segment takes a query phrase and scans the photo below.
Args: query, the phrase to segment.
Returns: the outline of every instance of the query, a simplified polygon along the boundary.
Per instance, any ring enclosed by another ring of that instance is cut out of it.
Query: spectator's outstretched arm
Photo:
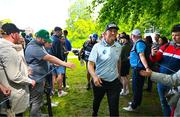
[[[174,74],[173,75],[169,75],[161,73],[155,72],[149,71],[151,72],[147,72],[143,70],[141,70],[140,74],[143,76],[151,77],[151,80],[162,83],[163,84],[169,86],[179,86],[180,84],[180,70]]]
[[[172,86],[179,86],[180,84],[180,69],[179,71],[172,75],[163,74],[163,73],[152,72],[151,77],[152,80],[155,81],[159,82],[165,85]]]
[[[43,60],[48,61],[52,63],[60,66],[61,65],[72,69],[75,68],[75,64],[69,62],[65,62],[61,60],[56,57],[49,54],[45,55],[43,58]]]

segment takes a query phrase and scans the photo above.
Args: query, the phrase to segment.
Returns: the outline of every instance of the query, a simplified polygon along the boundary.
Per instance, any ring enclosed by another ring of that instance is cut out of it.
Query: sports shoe
[[[124,91],[122,88],[122,91],[120,93],[121,96],[125,96],[129,94],[129,90]]]
[[[132,106],[132,102],[128,102],[129,107],[131,104]]]
[[[58,92],[58,97],[61,97],[67,95],[68,93],[62,90],[63,91]]]
[[[135,109],[134,109],[130,106],[126,107],[123,107],[123,109],[130,112],[135,111]]]
[[[51,96],[53,96],[55,94],[55,90],[52,90],[51,92]]]
[[[68,85],[67,84],[65,88],[67,89],[71,86]]]
[[[129,93],[129,89],[126,90],[126,95],[130,94]]]

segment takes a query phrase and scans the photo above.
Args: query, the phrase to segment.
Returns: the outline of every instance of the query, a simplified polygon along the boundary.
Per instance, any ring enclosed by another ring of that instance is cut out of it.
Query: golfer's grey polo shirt
[[[89,61],[94,62],[96,66],[96,70],[95,71],[98,76],[105,81],[109,81],[110,82],[114,80],[118,77],[119,73],[118,75],[118,60],[120,60],[121,49],[121,45],[120,44],[116,42],[111,46],[107,43],[106,42],[105,40],[104,40],[99,43],[95,44],[91,52],[89,57]]]

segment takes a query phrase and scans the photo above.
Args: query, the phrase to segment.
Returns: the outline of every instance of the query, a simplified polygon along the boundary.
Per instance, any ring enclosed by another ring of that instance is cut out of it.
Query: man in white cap
[[[145,56],[145,52],[146,46],[145,42],[141,39],[141,33],[139,29],[136,29],[132,31],[131,36],[132,40],[134,44],[131,50],[130,55],[130,62],[132,69],[132,83],[133,97],[132,102],[130,102],[128,107],[124,107],[123,109],[127,111],[133,111],[139,106],[140,106],[142,99],[143,90],[144,80],[143,76],[140,76],[139,73],[140,70],[145,69],[147,71],[149,71],[150,70],[146,59]]]

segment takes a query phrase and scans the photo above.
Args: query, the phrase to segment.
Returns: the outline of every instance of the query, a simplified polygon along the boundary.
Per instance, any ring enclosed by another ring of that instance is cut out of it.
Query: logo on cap
[[[106,30],[106,31],[112,28],[117,29],[115,30],[119,30],[119,28],[115,23],[111,23],[107,25]]]

